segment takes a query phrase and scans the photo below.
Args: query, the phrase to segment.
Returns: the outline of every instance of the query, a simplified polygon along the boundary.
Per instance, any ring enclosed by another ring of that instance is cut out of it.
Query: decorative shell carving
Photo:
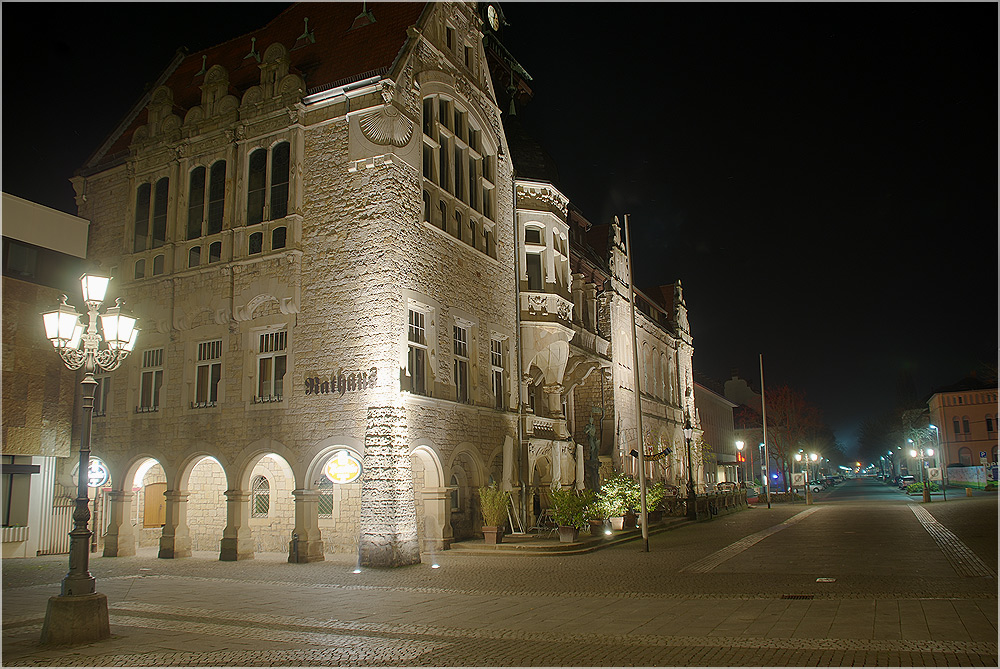
[[[360,117],[359,122],[362,133],[368,140],[377,145],[390,145],[398,147],[405,146],[409,141],[413,133],[414,122],[404,115],[397,109],[389,104],[378,110],[365,113]]]
[[[189,125],[199,123],[204,117],[203,109],[199,106],[195,106],[190,109],[185,116],[184,121],[184,125]]]
[[[231,112],[237,109],[239,105],[239,102],[235,96],[231,95],[227,95],[221,99],[218,104],[218,110],[220,114],[223,114]]]
[[[161,130],[165,132],[171,132],[179,129],[182,123],[180,117],[174,114],[169,114],[163,121],[161,125]]]

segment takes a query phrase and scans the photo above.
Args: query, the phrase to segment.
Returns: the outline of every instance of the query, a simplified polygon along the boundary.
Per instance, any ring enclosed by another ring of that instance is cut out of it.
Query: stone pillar
[[[234,561],[254,558],[254,546],[250,528],[247,523],[249,516],[249,493],[239,490],[226,490],[225,494],[227,499],[227,522],[220,545],[220,561]]]
[[[585,486],[584,483],[585,480],[584,475],[584,452],[582,444],[576,444],[576,490],[583,490]]]
[[[186,491],[173,491],[167,490],[165,494],[166,507],[165,512],[165,522],[160,539],[160,545],[158,557],[166,559],[187,557],[191,557],[191,540],[186,516],[187,512],[187,501],[190,493]]]
[[[572,322],[582,325],[584,322],[583,318],[585,305],[584,300],[584,275],[580,273],[573,273],[572,276],[571,290],[574,307]]]
[[[295,563],[315,562],[324,560],[324,547],[318,522],[318,506],[319,490],[298,489],[292,491],[294,499],[294,513],[295,521],[292,539],[289,543],[289,553],[288,562]]]
[[[453,529],[450,523],[450,510],[451,500],[448,488],[425,488],[421,492],[425,517],[424,522],[424,543],[422,547],[424,551],[445,550],[449,548],[454,536]]]
[[[134,493],[130,491],[112,491],[109,496],[110,500],[110,522],[104,544],[103,557],[115,557],[134,556],[136,552],[136,539],[133,526],[131,521]]]
[[[583,287],[583,305],[584,313],[582,317],[583,324],[586,329],[593,331],[597,330],[596,324],[597,320],[597,292],[595,283],[586,283]]]
[[[555,418],[564,417],[562,414],[562,395],[563,385],[556,383],[552,384],[547,384],[542,387],[545,394],[547,409],[547,416]],[[536,414],[539,413],[536,407]]]
[[[363,566],[378,567],[404,566],[421,562],[417,529],[410,456],[406,441],[406,417],[404,407],[382,406],[368,408],[362,491],[360,550],[360,561]]]

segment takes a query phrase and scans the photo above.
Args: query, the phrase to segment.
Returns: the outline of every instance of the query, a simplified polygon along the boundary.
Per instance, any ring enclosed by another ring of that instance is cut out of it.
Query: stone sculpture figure
[[[587,487],[596,492],[599,490],[599,471],[600,463],[599,458],[598,427],[595,425],[593,416],[591,416],[584,430],[588,440],[588,456],[586,462]]]

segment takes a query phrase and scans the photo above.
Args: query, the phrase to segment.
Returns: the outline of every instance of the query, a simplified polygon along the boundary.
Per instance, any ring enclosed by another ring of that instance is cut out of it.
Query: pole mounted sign
[[[941,481],[943,480],[941,468],[934,467],[936,468],[928,468],[928,478],[933,481]]]
[[[87,476],[88,487],[94,488],[98,488],[107,484],[110,479],[110,475],[106,465],[98,458],[90,458]]]

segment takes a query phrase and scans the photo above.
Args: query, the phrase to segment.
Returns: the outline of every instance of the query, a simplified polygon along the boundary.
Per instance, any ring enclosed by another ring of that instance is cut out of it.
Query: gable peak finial
[[[197,72],[195,76],[202,75],[206,73],[207,71],[206,65],[207,61],[207,55],[203,55],[202,58],[202,64],[201,69]]]
[[[244,60],[252,58],[258,62],[261,62],[261,55],[257,52],[255,47],[256,37],[251,37],[251,49],[249,53],[244,56]]]

